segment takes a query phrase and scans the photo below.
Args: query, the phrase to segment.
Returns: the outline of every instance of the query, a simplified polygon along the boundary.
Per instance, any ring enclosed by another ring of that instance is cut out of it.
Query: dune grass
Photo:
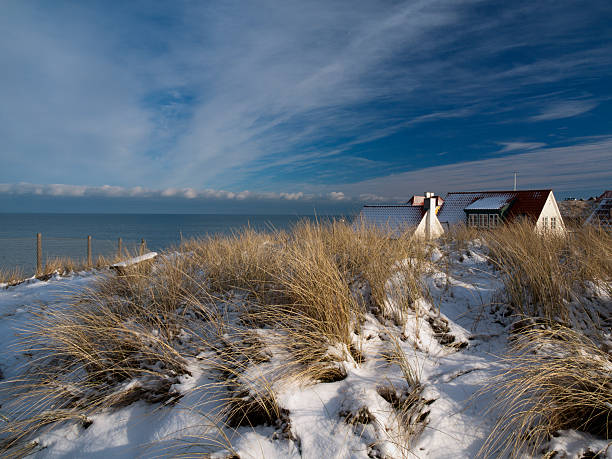
[[[572,302],[581,295],[589,284],[601,286],[609,292],[612,279],[612,237],[603,231],[587,227],[568,234],[538,232],[527,222],[498,227],[495,231],[482,233],[490,252],[490,258],[499,271],[505,286],[505,293],[516,314],[522,316],[543,318],[549,323],[562,322],[567,324],[571,317]]]
[[[19,268],[14,268],[12,269],[0,269],[0,284],[13,285],[21,281],[25,278],[25,274],[23,270]]]
[[[481,456],[496,457],[507,454],[517,458],[526,452],[533,455],[560,429],[577,429],[610,441],[612,408],[612,358],[605,337],[612,323],[609,302],[612,284],[612,238],[606,232],[590,227],[577,228],[565,234],[534,231],[532,225],[524,222],[498,228],[494,231],[480,233],[489,250],[490,258],[499,272],[504,283],[507,300],[515,314],[515,325],[512,330],[510,352],[501,360],[508,369],[485,388],[497,394],[496,408],[503,412],[481,451]]]
[[[171,386],[189,371],[188,360],[197,358],[214,372],[216,381],[193,390],[213,390],[221,408],[213,422],[217,430],[210,435],[231,449],[230,442],[224,439],[223,428],[285,421],[275,393],[276,385],[290,378],[305,383],[340,380],[347,376],[347,365],[360,365],[361,359],[357,341],[366,313],[374,314],[385,325],[402,325],[409,315],[420,314],[415,302],[428,294],[420,280],[429,268],[429,252],[433,245],[407,237],[392,238],[383,230],[340,222],[313,223],[300,221],[292,230],[260,233],[247,228],[230,235],[190,240],[152,260],[128,267],[123,273],[106,272],[94,286],[69,299],[58,309],[42,312],[24,334],[24,350],[35,357],[22,379],[5,384],[15,395],[13,407],[3,407],[11,417],[0,431],[4,453],[23,446],[39,429],[67,419],[82,423],[99,410],[123,406],[137,400],[172,403],[178,399]],[[596,285],[610,286],[610,236],[589,229],[566,236],[541,235],[524,225],[510,225],[489,233],[459,228],[442,243],[466,248],[476,236],[488,248],[490,257],[505,284],[505,292],[518,317],[546,318],[548,326],[538,338],[519,328],[513,354],[515,371],[504,375],[497,387],[509,409],[486,446],[488,452],[500,447],[514,452],[526,445],[518,438],[545,436],[560,426],[581,427],[577,418],[586,419],[570,392],[579,386],[571,383],[585,362],[578,358],[555,361],[533,352],[533,343],[562,343],[585,355],[596,352],[583,337],[565,332],[551,336],[551,325],[568,317],[568,309],[585,290]],[[408,445],[426,423],[427,406],[421,395],[423,388],[413,367],[396,345],[394,358],[406,376],[409,392],[384,392],[397,412]],[[513,417],[519,402],[526,396],[531,407],[552,409],[565,402],[569,408],[554,421],[535,416],[532,409],[525,418]],[[53,271],[77,268],[64,260],[48,264]],[[505,426],[513,424],[518,434],[499,447],[497,438],[511,435]],[[541,398],[541,390],[548,388],[560,397]],[[541,372],[539,385],[521,384]],[[282,356],[282,363],[270,363],[271,351]],[[557,386],[544,379],[547,374],[556,381]],[[558,419],[571,419],[570,412],[579,413],[566,423]],[[110,261],[101,259],[97,265],[104,266]],[[257,331],[266,330],[265,340]],[[591,430],[589,420],[582,427]],[[515,381],[511,387],[502,381]],[[545,365],[555,373],[545,372]]]
[[[497,400],[495,406],[502,414],[479,454],[485,457],[499,457],[507,454],[513,457],[521,457],[526,452],[534,455],[558,430],[573,429],[589,433],[606,440],[612,440],[612,356],[582,334],[564,327],[524,331],[514,340],[511,350],[504,359],[508,369],[497,377],[487,389],[495,392]]]
[[[181,252],[190,254],[191,258],[206,274],[208,284],[207,288],[212,292],[219,294],[234,290],[246,291],[255,295],[264,294],[271,280],[270,274],[277,271],[278,256],[276,254],[279,246],[286,237],[285,233],[281,232],[260,233],[250,228],[245,228],[230,235],[217,235],[206,238],[185,241],[180,248]]]

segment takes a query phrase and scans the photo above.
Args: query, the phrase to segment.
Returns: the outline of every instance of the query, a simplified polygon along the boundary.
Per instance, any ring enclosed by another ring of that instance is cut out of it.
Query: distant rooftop
[[[602,198],[593,212],[588,218],[586,222],[592,225],[599,226],[609,232],[612,232],[612,196],[608,198],[606,197]]]
[[[606,190],[596,199],[599,200],[612,198],[612,190]]]

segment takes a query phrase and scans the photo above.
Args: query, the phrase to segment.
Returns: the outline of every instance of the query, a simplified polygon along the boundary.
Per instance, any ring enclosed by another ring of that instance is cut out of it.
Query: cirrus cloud
[[[546,121],[569,118],[577,116],[590,111],[597,107],[598,102],[593,100],[569,100],[567,101],[559,101],[553,102],[542,108],[540,113],[531,117],[530,120],[535,121]]]

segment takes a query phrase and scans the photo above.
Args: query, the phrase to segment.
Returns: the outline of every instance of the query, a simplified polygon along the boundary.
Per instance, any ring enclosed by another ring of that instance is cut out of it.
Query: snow
[[[467,253],[446,253],[435,249],[423,280],[430,294],[415,301],[414,310],[397,320],[384,322],[369,312],[353,344],[362,352],[365,361],[356,363],[345,346],[331,346],[329,352],[346,369],[347,377],[335,382],[308,384],[292,378],[275,383],[274,388],[280,407],[288,412],[288,423],[283,430],[277,424],[233,429],[221,427],[218,419],[223,409],[223,389],[215,380],[209,365],[216,356],[210,350],[188,360],[188,374],[182,375],[171,388],[183,396],[176,404],[150,404],[141,402],[91,415],[89,426],[66,422],[39,432],[32,457],[45,458],[63,457],[120,458],[206,454],[221,458],[235,453],[242,458],[360,458],[375,457],[474,458],[494,425],[498,413],[490,409],[493,397],[479,392],[506,363],[497,357],[506,349],[509,323],[489,306],[497,301],[503,286],[492,271],[482,247],[477,242],[470,245]],[[65,296],[94,284],[98,275],[82,273],[66,277],[55,276],[47,281],[32,280],[0,291],[0,366],[4,379],[18,378],[32,356],[19,353],[18,331],[45,311],[63,307]],[[422,433],[411,443],[396,409],[381,393],[388,390],[398,394],[410,388],[397,360],[383,357],[398,351],[412,368],[423,389],[420,395],[426,415]],[[589,449],[606,450],[606,443],[574,431],[567,431],[552,439],[549,447],[560,452],[558,457],[577,457]],[[271,359],[246,369],[242,377],[252,380],[282,365],[284,357],[272,344],[266,350]],[[260,329],[255,331],[264,343],[273,343],[276,330]],[[4,391],[0,396],[2,406],[11,394]],[[181,335],[187,342],[189,333],[182,329]],[[605,457],[612,458],[612,452],[608,450]],[[389,308],[394,306],[390,295]]]
[[[498,210],[508,204],[512,199],[512,197],[506,196],[500,195],[502,196],[491,196],[485,197],[478,199],[472,203],[465,207],[465,209],[472,210]]]
[[[132,258],[128,260],[114,264],[110,267],[117,268],[125,268],[132,265],[137,264],[141,262],[155,258],[158,255],[157,252],[150,252],[140,256]]]
[[[612,444],[588,434],[579,432],[572,430],[560,431],[558,435],[553,437],[550,441],[548,447],[550,451],[562,452],[556,456],[562,459],[578,457],[594,457],[608,458],[612,457]],[[588,456],[589,452],[594,454],[592,456]],[[595,456],[598,452],[601,456]]]
[[[0,290],[0,350],[0,371],[6,380],[18,376],[20,368],[26,361],[27,357],[17,352],[19,330],[32,321],[36,315],[48,307],[60,307],[64,298],[77,291],[92,284],[97,276],[81,273],[62,278],[57,275],[46,281],[42,281],[34,278],[28,279],[23,283],[13,287],[5,287]]]

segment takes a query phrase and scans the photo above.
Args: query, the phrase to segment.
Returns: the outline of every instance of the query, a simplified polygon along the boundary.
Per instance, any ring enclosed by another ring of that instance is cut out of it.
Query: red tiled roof
[[[465,220],[465,214],[464,209],[477,200],[487,197],[494,197],[507,198],[511,205],[505,218],[509,221],[522,217],[536,220],[541,213],[548,197],[552,190],[550,189],[542,190],[495,191],[467,192],[452,192],[447,194],[445,201],[438,215],[439,220],[442,222],[454,223]]]
[[[517,191],[517,198],[510,207],[506,218],[510,221],[511,220],[520,217],[526,217],[534,220],[538,219],[549,196],[552,190],[525,190]]]

